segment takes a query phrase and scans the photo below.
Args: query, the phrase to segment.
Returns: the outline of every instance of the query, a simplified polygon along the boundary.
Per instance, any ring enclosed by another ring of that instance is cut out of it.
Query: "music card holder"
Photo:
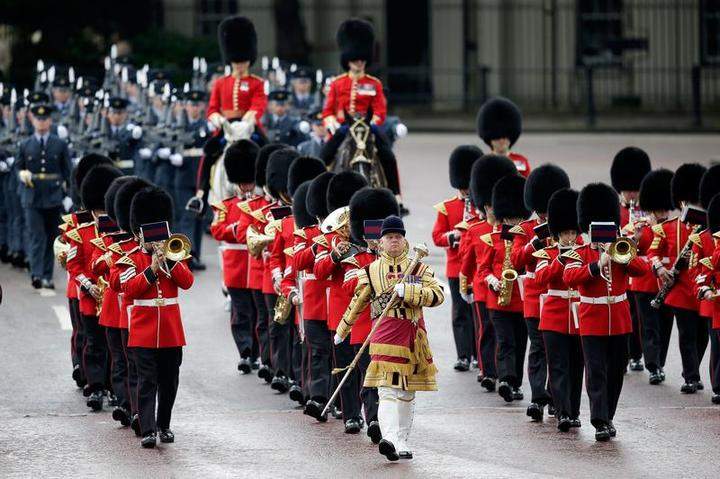
[[[289,206],[281,206],[277,207],[270,208],[270,210],[273,220],[280,220],[292,214],[292,208]]]
[[[618,238],[618,228],[616,224],[612,222],[591,222],[589,230],[590,241],[594,243],[612,243]]]
[[[79,224],[83,224],[88,223],[95,221],[91,211],[83,210],[75,213],[77,220],[78,225]]]
[[[167,240],[170,236],[169,226],[167,221],[148,223],[141,225],[140,230],[140,234],[141,240],[145,243],[161,242]]]
[[[542,240],[550,237],[551,235],[547,221],[538,225],[533,228],[534,232],[537,237],[537,238]]]
[[[707,220],[707,212],[703,209],[695,206],[686,205],[682,209],[680,218],[681,222],[688,224],[702,226],[706,226]]]
[[[378,240],[381,238],[382,224],[384,220],[380,219],[375,219],[373,220],[364,220],[363,226],[364,228],[364,238],[367,240]]]
[[[99,215],[97,221],[98,228],[98,232],[102,234],[107,234],[116,233],[120,231],[120,229],[115,221],[107,215]]]
[[[504,240],[513,240],[514,238],[513,234],[509,232],[513,227],[512,225],[506,224],[502,224],[500,234],[501,232],[501,238]]]

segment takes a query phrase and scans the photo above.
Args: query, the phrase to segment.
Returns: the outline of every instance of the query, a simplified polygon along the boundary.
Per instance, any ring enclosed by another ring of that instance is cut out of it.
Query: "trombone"
[[[608,254],[612,262],[625,265],[637,256],[637,245],[635,241],[626,237],[620,237],[611,243],[606,247],[603,248],[604,252]],[[612,266],[608,264],[608,275],[607,277],[601,274],[608,283],[608,285],[612,285]]]
[[[153,248],[155,253],[162,252],[164,258],[160,269],[166,276],[170,277],[170,269],[167,260],[178,262],[185,260],[190,257],[190,253],[192,246],[190,240],[184,235],[179,233],[171,234],[168,239],[162,242],[157,242],[153,243]]]

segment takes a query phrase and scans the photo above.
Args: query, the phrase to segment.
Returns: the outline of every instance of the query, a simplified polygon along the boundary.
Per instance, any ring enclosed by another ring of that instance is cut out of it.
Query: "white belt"
[[[115,167],[119,168],[120,169],[125,169],[134,168],[134,161],[132,160],[119,160],[115,162]]]
[[[535,277],[535,272],[526,272],[524,275],[525,278],[534,279]]]
[[[247,246],[246,244],[234,243],[225,243],[221,245],[221,248],[227,250],[247,250]]]
[[[574,290],[565,290],[549,289],[546,294],[548,296],[558,297],[566,299],[573,298],[579,298],[579,292]]]
[[[170,298],[159,298],[151,299],[147,300],[137,299],[133,301],[133,306],[158,307],[178,304],[178,297],[172,297]]]
[[[202,148],[191,148],[189,149],[184,149],[182,153],[183,156],[188,157],[199,157],[203,155],[204,153]]]
[[[315,275],[313,274],[305,274],[302,279],[309,280],[315,280],[317,279]]]
[[[580,296],[580,302],[587,304],[615,304],[623,301],[627,299],[626,293],[621,294],[623,295],[613,296],[590,297],[584,296]]]

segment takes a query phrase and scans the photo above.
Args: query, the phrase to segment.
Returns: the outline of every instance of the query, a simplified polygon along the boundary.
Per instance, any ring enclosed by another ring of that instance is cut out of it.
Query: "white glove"
[[[6,158],[5,161],[9,167],[13,167],[11,166],[13,165],[15,160],[14,156],[10,156]]]
[[[342,343],[343,341],[343,340],[336,332],[333,339],[334,345],[338,345]]]
[[[18,176],[21,182],[25,184],[26,186],[31,187],[32,185],[32,173],[28,170],[23,170],[19,171]]]
[[[249,122],[243,120],[241,121],[232,123],[231,128],[234,138],[240,139],[249,138],[252,133],[253,127]]]
[[[67,197],[66,195],[62,201],[63,206],[65,210],[66,211],[70,211],[71,208],[73,204],[73,200],[68,196]]]
[[[217,130],[218,129],[213,122],[209,121],[207,121],[207,125],[208,131],[213,132]]]
[[[68,136],[68,129],[63,125],[58,125],[57,129],[57,133],[58,137],[62,140],[65,140]]]
[[[171,164],[176,167],[181,167],[183,164],[183,157],[182,155],[178,153],[173,153],[175,154],[170,155],[169,159]]]
[[[8,172],[10,168],[9,167],[5,161],[0,161],[0,172],[3,173]]]
[[[403,283],[399,283],[394,286],[394,291],[397,295],[398,297],[402,298],[404,297],[405,289],[405,284]]]
[[[220,129],[225,121],[226,121],[224,117],[220,114],[218,113],[214,113],[209,117],[209,122],[213,125],[215,129]]]
[[[298,131],[299,131],[303,134],[308,134],[310,131],[310,123],[304,120],[298,123]]]
[[[139,126],[134,126],[131,131],[131,135],[133,139],[138,140],[142,137],[143,131],[141,127]]]
[[[395,128],[395,133],[397,138],[402,138],[408,135],[408,129],[406,125],[402,123],[398,123]]]
[[[338,128],[339,129],[341,125],[340,124],[337,120],[333,118],[326,122],[326,128],[330,133],[334,135]]]
[[[466,293],[468,294],[462,293],[461,292],[461,296],[464,301],[469,304],[473,304],[474,300],[473,294],[471,293]]]
[[[157,149],[157,156],[161,159],[166,159],[170,156],[171,152],[170,148],[164,147]]]
[[[152,156],[152,152],[149,148],[145,147],[140,149],[139,150],[139,154],[142,159],[147,159],[151,157]]]
[[[489,287],[494,291],[499,291],[501,286],[501,282],[497,278],[493,276],[489,276],[486,281]]]
[[[73,157],[71,160],[73,167],[77,167],[78,163],[79,165],[80,157]]]

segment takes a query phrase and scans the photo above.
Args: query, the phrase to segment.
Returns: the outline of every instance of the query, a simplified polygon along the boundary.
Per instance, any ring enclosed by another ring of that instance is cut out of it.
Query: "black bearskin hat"
[[[171,227],[174,213],[173,199],[165,190],[156,186],[147,186],[136,193],[132,200],[130,210],[130,220],[132,231],[138,236],[140,228],[143,224],[167,221]]]
[[[331,172],[325,172],[318,176],[313,180],[311,182],[306,199],[306,206],[308,213],[314,217],[323,219],[328,216],[329,213],[327,207],[327,195],[329,182],[336,175]]]
[[[380,220],[392,215],[399,216],[399,207],[393,192],[386,188],[376,188],[364,187],[356,192],[352,197],[349,204],[350,214],[350,229],[353,242],[364,245],[364,221],[376,219]]]
[[[280,143],[269,143],[261,147],[257,155],[255,167],[255,182],[257,186],[262,187],[266,186],[266,173],[268,160],[271,154],[276,151],[288,147],[287,145]]]
[[[132,179],[124,183],[118,190],[115,196],[114,206],[115,218],[118,225],[122,231],[131,232],[131,204],[134,197],[139,191],[152,185],[147,181],[138,177],[132,177]]]
[[[699,194],[700,204],[702,208],[707,209],[709,206],[711,199],[718,193],[720,193],[720,164],[716,164],[709,167],[702,177],[699,188]]]
[[[128,182],[138,177],[132,176],[123,176],[113,180],[105,194],[105,211],[108,216],[112,219],[116,221],[115,206],[115,199],[120,188]]]
[[[341,64],[344,70],[349,70],[349,61],[361,60],[365,60],[368,66],[372,62],[373,58],[374,44],[374,31],[373,27],[369,22],[359,19],[350,19],[343,22],[340,26],[336,35],[336,39],[341,52]]]
[[[349,205],[351,197],[354,193],[367,185],[366,179],[358,173],[351,171],[344,171],[336,174],[329,182],[326,201],[328,214],[339,208]]]
[[[707,209],[708,227],[711,233],[715,233],[720,231],[720,193],[715,195],[714,195],[708,205]]]
[[[266,177],[266,184],[269,194],[276,199],[282,199],[283,195],[285,200],[292,200],[287,196],[288,174],[290,166],[295,159],[299,157],[299,153],[293,148],[287,147],[271,153],[267,164]]]
[[[290,166],[288,174],[287,190],[290,195],[293,195],[300,184],[313,179],[324,172],[327,171],[324,163],[318,158],[311,156],[300,156],[294,160]]]
[[[547,210],[548,218],[547,216],[548,227],[552,235],[557,238],[561,232],[569,230],[580,231],[578,224],[577,207],[576,207],[579,194],[577,191],[569,188],[563,188],[554,192],[551,196],[548,202]]]
[[[257,58],[257,35],[252,21],[242,16],[235,16],[223,20],[218,27],[218,39],[224,63],[249,61],[251,66]]]
[[[523,195],[526,181],[525,178],[518,174],[511,174],[503,177],[494,184],[492,191],[492,201],[493,213],[498,222],[508,219],[519,218],[526,219],[530,217],[531,213],[524,205],[523,200]]]
[[[105,195],[112,182],[117,178],[122,177],[122,172],[118,169],[112,166],[106,165],[99,165],[89,171],[82,182],[80,191],[81,195],[82,203],[87,210],[105,210]]]
[[[79,195],[82,183],[85,177],[90,170],[96,166],[101,165],[112,165],[113,163],[111,159],[103,155],[92,153],[82,157],[79,161],[73,172],[73,178],[74,186]]]
[[[699,200],[699,188],[702,177],[706,171],[705,167],[697,163],[685,163],[677,169],[672,179],[671,186],[672,199],[674,207],[679,210],[682,206],[682,203],[698,204]]]
[[[491,204],[492,196],[492,189],[495,183],[501,178],[509,174],[513,174],[517,173],[517,169],[512,161],[504,156],[488,154],[483,156],[474,163],[471,170],[470,186],[471,192],[471,197],[474,204],[478,209],[482,210],[484,206]]]
[[[502,97],[496,97],[490,99],[483,104],[478,112],[477,121],[477,134],[487,145],[491,145],[491,141],[503,138],[508,138],[511,146],[515,144],[522,131],[522,114],[519,108],[509,99]]]
[[[526,208],[539,214],[544,214],[547,212],[548,202],[554,192],[560,189],[570,187],[570,181],[566,172],[561,168],[553,164],[544,164],[533,170],[532,170],[526,181],[524,193],[524,203]]]
[[[243,139],[233,143],[226,149],[224,159],[224,165],[228,179],[231,183],[238,184],[255,183],[255,164],[259,149],[256,143],[248,139]]]
[[[645,151],[639,148],[631,146],[624,148],[617,153],[614,158],[610,169],[611,183],[613,187],[619,193],[623,191],[639,191],[641,183],[646,174],[650,172],[651,168],[651,163],[649,157]]]
[[[312,181],[305,181],[296,188],[293,196],[292,209],[295,224],[297,228],[303,228],[317,224],[317,219],[310,214],[308,212],[306,203],[308,191]]]
[[[582,232],[587,233],[592,222],[612,222],[619,226],[620,224],[620,211],[619,198],[617,193],[613,188],[606,184],[602,183],[591,183],[584,187],[579,194],[577,204],[577,209],[578,223]]]
[[[639,196],[639,205],[640,209],[647,212],[658,211],[668,211],[674,209],[671,194],[671,185],[673,176],[673,172],[667,169],[661,168],[650,172],[644,177],[640,185]]]
[[[449,173],[450,183],[453,188],[460,189],[469,189],[470,177],[472,167],[475,161],[480,158],[483,154],[479,147],[472,145],[460,145],[453,150],[449,159]]]

